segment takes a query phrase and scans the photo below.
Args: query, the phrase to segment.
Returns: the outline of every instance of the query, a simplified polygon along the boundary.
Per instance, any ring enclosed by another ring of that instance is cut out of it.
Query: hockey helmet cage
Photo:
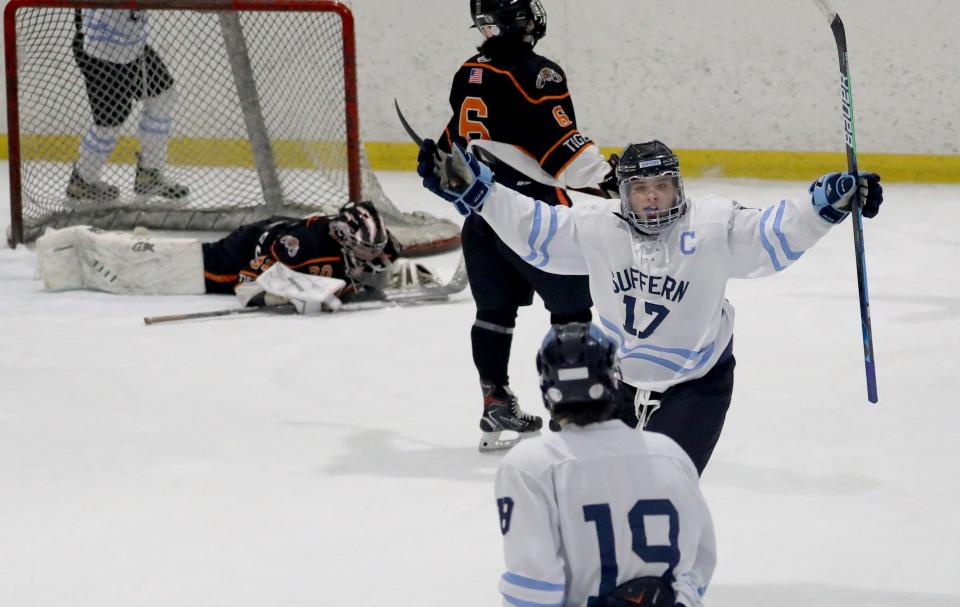
[[[362,201],[360,202],[349,202],[341,208],[329,224],[330,234],[342,247],[346,263],[350,267],[367,266],[376,271],[386,270],[386,264],[377,263],[384,257],[384,253],[390,240],[390,235],[380,214],[371,202]]]
[[[631,225],[640,232],[651,235],[657,234],[682,217],[687,207],[678,158],[669,147],[657,140],[644,143],[627,145],[623,151],[616,168],[616,176],[620,192],[622,217]],[[631,202],[631,193],[640,183],[665,176],[671,177],[676,190],[676,195],[670,208],[662,210],[651,210],[646,212],[635,210]]]
[[[489,37],[517,34],[530,35],[533,39],[534,43],[544,37],[546,30],[546,12],[542,5],[540,0],[470,0],[471,15],[476,28],[489,32]]]
[[[551,327],[544,338],[536,358],[536,364],[540,379],[540,385],[545,407],[552,413],[557,406],[574,404],[583,405],[611,403],[618,384],[618,369],[615,356],[617,346],[593,323],[569,323]]]

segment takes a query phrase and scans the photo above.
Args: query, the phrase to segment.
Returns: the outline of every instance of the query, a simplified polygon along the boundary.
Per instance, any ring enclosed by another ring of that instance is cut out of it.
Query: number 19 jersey
[[[663,576],[673,584],[677,602],[690,607],[699,607],[716,563],[714,531],[709,510],[699,489],[699,479],[691,461],[678,445],[664,435],[630,429],[617,419],[585,426],[566,425],[562,432],[520,442],[504,458],[497,471],[496,492],[507,570],[499,582],[505,605],[590,606],[628,580],[648,576]]]

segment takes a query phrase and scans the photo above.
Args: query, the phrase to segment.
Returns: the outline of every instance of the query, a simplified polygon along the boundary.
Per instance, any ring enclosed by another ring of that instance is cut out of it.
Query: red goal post
[[[331,212],[349,200],[372,199],[410,254],[434,253],[454,247],[460,242],[456,225],[423,213],[401,213],[384,194],[366,160],[359,134],[355,32],[353,13],[341,2],[316,0],[11,0],[4,11],[11,202],[10,244],[33,239],[46,228],[84,223],[107,229],[128,229],[140,225],[157,229],[223,231],[263,217]],[[132,186],[137,149],[139,103],[135,103],[101,178],[121,191],[116,201],[79,201],[64,194],[84,134],[93,122],[84,79],[70,49],[84,9],[150,12],[146,41],[169,67],[178,99],[169,133],[169,154],[164,173],[191,188],[187,199],[175,202],[136,194]]]

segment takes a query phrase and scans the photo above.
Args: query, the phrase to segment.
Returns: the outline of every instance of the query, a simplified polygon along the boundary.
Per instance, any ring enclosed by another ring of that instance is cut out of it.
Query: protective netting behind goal
[[[34,8],[29,1],[14,0],[15,33],[7,22],[7,35],[15,34],[17,60],[15,90],[7,91],[15,110],[10,128],[12,161],[20,173],[19,196],[12,194],[14,240],[20,224],[25,240],[33,239],[47,226],[90,224],[107,229],[128,229],[138,225],[158,229],[220,231],[276,214],[299,216],[333,212],[353,196],[373,201],[402,242],[415,252],[431,252],[457,245],[459,231],[453,223],[422,213],[401,213],[384,195],[356,139],[354,67],[352,63],[352,18],[343,6],[332,2],[241,2],[226,0],[198,0],[193,10],[147,10],[146,45],[162,60],[174,83],[176,102],[170,123],[165,177],[190,188],[186,198],[172,199],[135,192],[134,183],[144,113],[141,98],[152,96],[145,73],[113,151],[101,174],[103,183],[119,187],[119,198],[107,200],[68,196],[67,189],[84,137],[98,145],[93,133],[92,95],[75,56],[78,25],[89,14],[79,9],[117,5],[107,1],[50,3]],[[355,142],[354,182],[351,186],[351,137]],[[155,0],[137,3],[140,9],[162,4]],[[102,78],[116,78],[109,70]]]

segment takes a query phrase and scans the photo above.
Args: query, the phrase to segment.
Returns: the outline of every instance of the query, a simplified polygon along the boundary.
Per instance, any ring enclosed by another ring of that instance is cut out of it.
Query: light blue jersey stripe
[[[563,602],[549,603],[541,603],[523,600],[503,593],[504,599],[509,603],[518,607],[561,607]]]
[[[772,244],[769,240],[766,233],[767,225],[773,207],[769,207],[763,214],[761,220],[759,228],[762,245],[770,258],[775,271],[779,272],[783,270],[783,267],[778,258],[775,250]]]
[[[523,576],[510,572],[505,572],[502,577],[504,581],[514,585],[535,590],[550,591],[563,591],[566,585],[547,582]]]
[[[621,358],[644,360],[666,368],[680,375],[691,373],[700,369],[710,360],[716,348],[716,341],[706,347],[698,351],[680,348],[672,348],[641,344],[627,348],[625,336],[616,325],[601,315],[600,320],[604,326],[615,334]],[[640,350],[677,355],[685,360],[680,364]],[[693,363],[692,368],[687,365]]]
[[[540,252],[543,258],[544,259],[534,267],[541,268],[546,266],[549,262],[548,246],[556,234],[557,230],[558,218],[556,208],[550,205],[550,223],[547,236],[540,248]]]
[[[689,368],[652,355],[640,353],[634,353],[621,356],[621,358],[643,360],[650,362],[671,370],[680,375],[684,375],[699,370],[709,359],[713,349],[712,347],[706,351],[700,361],[693,367]]]
[[[780,243],[782,249],[787,258],[793,261],[797,260],[803,255],[804,251],[794,252],[791,248],[785,234],[782,232],[781,225],[786,205],[786,201],[781,201],[779,206],[774,224],[774,231]]]
[[[537,257],[537,252],[535,248],[536,241],[538,239],[542,221],[541,212],[542,203],[536,202],[535,207],[533,223],[531,229],[528,239],[529,254],[523,258],[526,261],[531,261]]]

